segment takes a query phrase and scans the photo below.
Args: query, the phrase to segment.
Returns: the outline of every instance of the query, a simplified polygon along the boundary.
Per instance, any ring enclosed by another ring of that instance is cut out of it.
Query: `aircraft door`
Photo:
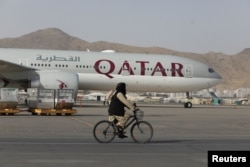
[[[185,65],[185,77],[188,78],[192,78],[193,76],[193,69],[192,65]]]

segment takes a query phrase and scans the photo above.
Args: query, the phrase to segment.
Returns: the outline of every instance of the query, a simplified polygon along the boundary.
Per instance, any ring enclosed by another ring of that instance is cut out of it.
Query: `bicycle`
[[[130,133],[133,140],[138,143],[146,143],[150,141],[152,139],[153,135],[153,129],[150,123],[147,122],[142,120],[144,115],[144,112],[140,110],[136,110],[132,116],[131,115],[124,128],[125,131],[131,124]],[[100,143],[109,143],[114,140],[115,137],[119,135],[118,128],[117,130],[116,124],[117,120],[115,118],[113,121],[103,120],[99,121],[94,127],[93,132],[94,138]]]

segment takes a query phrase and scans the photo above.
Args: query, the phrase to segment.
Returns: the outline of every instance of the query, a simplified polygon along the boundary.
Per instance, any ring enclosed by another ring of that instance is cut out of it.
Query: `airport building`
[[[221,91],[214,89],[207,89],[198,91],[190,92],[190,94],[192,98],[191,100],[193,104],[202,105],[250,105],[250,88],[238,88],[240,89],[232,90],[225,90]],[[139,103],[149,103],[172,104],[177,104],[184,103],[184,101],[186,97],[186,93],[170,93],[148,92],[144,92],[146,93],[138,92],[128,92],[127,97],[130,101],[136,102]],[[85,95],[83,92],[78,93],[78,104],[80,102],[79,101],[92,102],[99,102],[103,103],[104,102],[106,98],[107,92],[99,92],[93,91]]]

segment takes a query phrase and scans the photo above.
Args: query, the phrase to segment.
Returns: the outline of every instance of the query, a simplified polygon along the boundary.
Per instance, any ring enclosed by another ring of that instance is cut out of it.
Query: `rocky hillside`
[[[206,54],[201,54],[181,52],[171,50],[163,48],[155,47],[142,47],[130,46],[121,44],[102,41],[95,42],[91,43],[70,35],[58,29],[54,28],[49,28],[30,33],[16,38],[10,38],[0,39],[0,48],[22,48],[45,49],[72,50],[82,50],[86,51],[88,49],[92,51],[113,50],[117,52],[140,53],[170,54],[175,55],[192,58],[197,60],[208,64],[212,67],[223,77],[223,82],[216,88],[223,89],[236,89],[242,87],[250,87],[250,48],[245,49],[241,52],[235,55],[227,55],[220,53],[210,52]]]

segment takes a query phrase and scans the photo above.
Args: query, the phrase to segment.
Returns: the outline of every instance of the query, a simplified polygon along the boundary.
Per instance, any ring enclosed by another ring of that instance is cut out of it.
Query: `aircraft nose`
[[[218,84],[222,82],[222,78],[221,75],[220,75],[215,71],[211,68],[208,68],[209,76],[211,79],[209,83],[207,84],[211,87]]]
[[[215,78],[221,80],[222,80],[221,74],[220,76],[217,72],[215,72],[214,77]]]

